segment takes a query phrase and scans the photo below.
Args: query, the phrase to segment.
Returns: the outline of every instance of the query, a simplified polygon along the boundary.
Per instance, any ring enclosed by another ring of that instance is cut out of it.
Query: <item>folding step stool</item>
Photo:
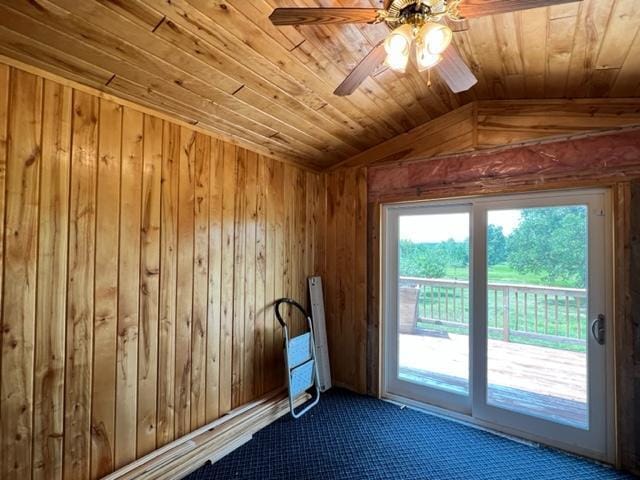
[[[295,419],[302,416],[319,402],[320,393],[315,351],[315,346],[312,321],[304,308],[294,300],[287,298],[281,298],[275,302],[274,308],[276,317],[284,331],[284,356],[287,375],[288,391],[291,414]],[[280,305],[285,303],[295,307],[307,318],[308,332],[302,334],[292,338],[289,337],[289,330],[279,311]],[[293,404],[297,398],[313,387],[314,393],[312,399],[304,404],[296,411]]]

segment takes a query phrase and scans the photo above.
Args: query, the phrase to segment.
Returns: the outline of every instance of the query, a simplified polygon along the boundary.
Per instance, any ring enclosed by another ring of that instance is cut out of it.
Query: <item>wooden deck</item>
[[[543,347],[489,340],[488,365],[489,402],[501,407],[580,427],[587,426],[587,403],[586,354]],[[449,334],[448,338],[423,335],[400,335],[399,352],[400,377],[413,382],[434,386],[450,385],[452,391],[463,392],[467,389],[468,371],[468,337],[464,335]]]

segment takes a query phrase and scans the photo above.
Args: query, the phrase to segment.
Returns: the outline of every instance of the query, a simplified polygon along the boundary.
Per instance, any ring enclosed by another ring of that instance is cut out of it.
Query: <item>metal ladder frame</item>
[[[281,298],[275,302],[274,308],[276,317],[284,331],[284,357],[287,374],[287,383],[288,393],[291,415],[296,419],[300,417],[316,405],[318,404],[320,397],[319,383],[315,345],[313,326],[311,318],[303,307],[299,303],[292,299],[288,298]],[[292,396],[291,385],[291,374],[292,370],[289,366],[289,346],[290,340],[288,327],[279,312],[279,306],[284,303],[295,307],[306,317],[310,335],[310,352],[313,363],[313,384],[304,391],[307,391],[314,386],[315,394],[311,400],[302,405],[300,409],[296,411],[294,405],[295,398]]]

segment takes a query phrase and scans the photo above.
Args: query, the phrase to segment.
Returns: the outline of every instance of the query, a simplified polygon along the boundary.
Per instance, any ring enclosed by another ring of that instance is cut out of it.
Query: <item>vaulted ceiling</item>
[[[332,92],[348,73],[389,30],[384,25],[273,27],[267,17],[278,6],[382,6],[379,0],[81,0],[1,0],[0,5],[0,54],[172,115],[211,132],[263,152],[319,168],[330,166],[476,99],[640,97],[640,0],[591,0],[468,20],[469,29],[455,34],[454,42],[480,82],[469,91],[456,96],[432,73],[430,87],[427,73],[398,74],[382,67],[350,97],[337,97]]]

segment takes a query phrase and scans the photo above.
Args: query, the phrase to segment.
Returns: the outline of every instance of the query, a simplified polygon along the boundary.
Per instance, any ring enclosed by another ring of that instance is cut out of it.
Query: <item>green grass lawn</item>
[[[532,273],[519,273],[506,264],[491,265],[488,269],[488,278],[490,283],[507,283],[520,284],[539,285],[574,288],[575,286],[569,282],[557,281],[554,282],[543,279],[543,275]],[[447,266],[444,278],[454,280],[468,281],[469,271],[468,267],[451,266]]]

